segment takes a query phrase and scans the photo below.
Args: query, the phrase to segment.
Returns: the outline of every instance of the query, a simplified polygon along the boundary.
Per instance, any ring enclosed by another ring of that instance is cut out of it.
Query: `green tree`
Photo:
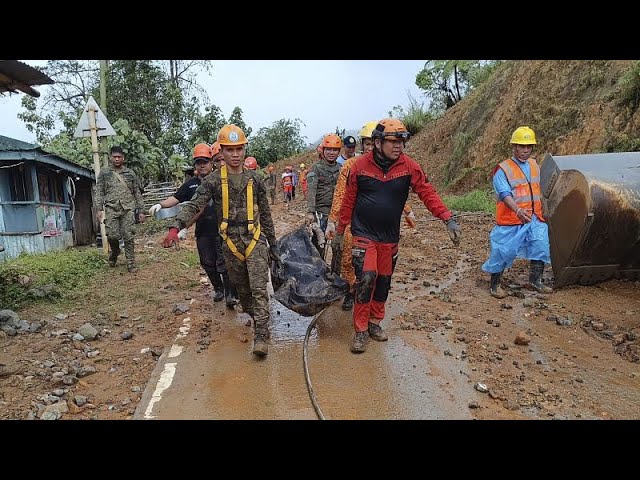
[[[130,142],[130,146],[123,145],[132,163],[144,177],[155,174],[162,178],[172,176],[175,169],[170,158],[185,158],[190,154],[192,131],[198,127],[200,103],[207,95],[195,80],[196,67],[211,69],[210,61],[111,60],[108,64],[107,79],[108,117],[112,125],[121,125],[120,131],[116,130],[124,143]],[[50,87],[39,103],[30,97],[23,97],[23,110],[19,115],[30,131],[35,132],[39,143],[70,159],[88,166],[92,164],[91,156],[86,160],[86,139],[73,139],[73,133],[89,94],[99,99],[99,61],[65,61],[53,60],[43,70],[57,82]],[[53,130],[61,124],[62,128],[59,135],[53,136]],[[109,146],[115,142],[107,140],[102,147]]]
[[[423,68],[416,76],[416,84],[432,102],[432,109],[436,111],[442,111],[450,108],[456,104],[470,91],[485,81],[488,77],[502,61],[496,60],[428,60]]]
[[[243,130],[248,139],[252,131],[252,130],[244,121],[242,115],[243,113],[240,107],[236,106],[232,112],[229,118],[228,123],[230,124],[234,124]]]
[[[248,155],[254,156],[262,167],[279,160],[301,152],[306,149],[306,137],[301,135],[300,130],[304,124],[299,118],[293,120],[287,119],[281,119],[275,122],[269,127],[264,127],[260,128],[255,136],[249,140]]]
[[[188,138],[188,143],[192,149],[194,145],[204,142],[210,144],[214,143],[216,141],[218,131],[227,123],[220,108],[213,104],[205,107],[205,114],[200,114],[199,112],[195,112],[193,116],[193,125]]]

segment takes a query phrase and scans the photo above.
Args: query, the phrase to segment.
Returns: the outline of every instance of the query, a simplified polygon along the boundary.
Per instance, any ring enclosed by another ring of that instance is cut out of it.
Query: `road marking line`
[[[153,405],[162,398],[162,393],[171,385],[175,372],[176,363],[166,363],[158,381],[156,388],[148,405],[145,411],[144,418],[147,419],[152,419],[157,417],[152,415]]]

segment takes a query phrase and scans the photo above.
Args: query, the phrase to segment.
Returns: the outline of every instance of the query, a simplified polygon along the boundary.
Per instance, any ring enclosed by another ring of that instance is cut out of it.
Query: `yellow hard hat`
[[[535,134],[533,130],[527,126],[518,127],[513,133],[510,142],[511,144],[526,145],[533,145],[537,144]]]
[[[299,167],[301,168],[305,168],[305,164],[304,163],[300,163]]]
[[[372,133],[376,126],[378,122],[376,121],[368,121],[370,122],[366,122],[362,128],[359,133],[359,137],[362,138],[370,138],[372,137]]]
[[[248,142],[244,132],[237,126],[233,124],[229,124],[223,126],[218,133],[217,140],[221,146],[235,146],[247,144]]]

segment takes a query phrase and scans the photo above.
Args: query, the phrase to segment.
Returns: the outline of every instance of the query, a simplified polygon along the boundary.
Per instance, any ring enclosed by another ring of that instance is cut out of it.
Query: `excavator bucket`
[[[541,180],[543,211],[549,226],[550,251],[556,287],[574,284],[592,284],[612,278],[640,279],[640,152],[560,156],[546,155],[541,168]]]

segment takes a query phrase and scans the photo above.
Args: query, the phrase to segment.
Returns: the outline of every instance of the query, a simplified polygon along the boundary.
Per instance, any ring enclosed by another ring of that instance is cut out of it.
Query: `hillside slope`
[[[634,61],[600,61],[508,61],[500,67],[488,81],[448,111],[445,115],[426,127],[411,140],[406,152],[420,162],[436,185],[451,192],[463,192],[478,187],[488,186],[492,167],[510,155],[509,138],[514,129],[521,125],[528,125],[536,131],[538,144],[533,153],[540,162],[546,152],[558,155],[637,150],[640,131],[637,91],[630,87],[624,87],[620,81],[624,74],[637,67]]]

